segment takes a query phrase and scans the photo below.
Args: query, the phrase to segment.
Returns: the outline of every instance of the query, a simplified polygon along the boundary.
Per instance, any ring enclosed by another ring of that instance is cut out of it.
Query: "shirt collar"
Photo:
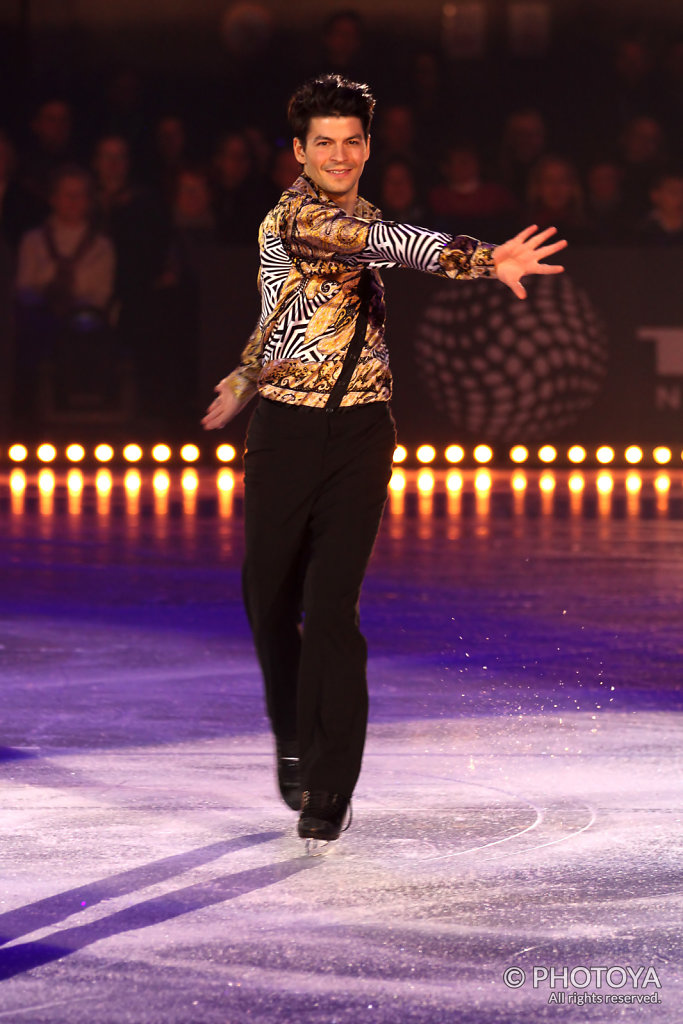
[[[314,196],[322,202],[333,206],[337,206],[333,202],[307,174],[303,173],[296,179],[289,191],[294,191],[300,194],[308,194]],[[380,218],[380,212],[378,208],[359,195],[357,198],[354,211],[354,216],[366,220],[375,220]]]

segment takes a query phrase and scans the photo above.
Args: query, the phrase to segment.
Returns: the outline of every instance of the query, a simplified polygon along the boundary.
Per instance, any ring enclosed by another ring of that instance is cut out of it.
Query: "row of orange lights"
[[[417,473],[416,483],[418,492],[425,495],[435,491],[436,479],[431,469],[424,468]],[[602,470],[595,479],[595,487],[599,494],[610,495],[616,484],[611,470]],[[487,468],[479,468],[474,477],[474,489],[481,494],[491,491],[494,479]],[[447,491],[454,494],[464,490],[465,478],[459,470],[452,470],[446,474],[445,484]],[[235,486],[235,474],[230,468],[223,468],[218,473],[216,483],[220,492],[232,491]],[[113,485],[112,475],[108,469],[102,468],[97,472],[96,489],[100,495],[109,494]],[[131,468],[125,473],[124,486],[128,493],[138,493],[142,486],[142,478],[138,470]],[[81,470],[71,469],[67,479],[67,490],[71,495],[79,494],[85,485]],[[579,496],[585,489],[588,481],[580,470],[569,475],[567,486],[571,493]],[[624,482],[625,490],[632,495],[640,494],[643,484],[641,475],[637,470],[626,474]],[[51,469],[45,468],[40,471],[38,482],[40,493],[50,494],[55,486],[55,476]],[[27,484],[24,471],[16,467],[10,475],[10,489],[13,494],[22,494]],[[558,483],[552,471],[544,471],[536,482],[541,493],[552,494]],[[170,474],[164,469],[156,469],[153,480],[154,490],[159,493],[167,492],[171,485]],[[188,467],[183,472],[181,482],[185,492],[197,492],[199,480],[196,470]],[[407,489],[408,481],[405,472],[399,468],[394,470],[389,486],[391,492],[398,493]],[[516,470],[510,477],[510,487],[517,493],[525,493],[529,482],[523,470]],[[667,494],[671,487],[671,476],[663,470],[654,480],[654,488],[661,495]]]
[[[602,470],[595,479],[595,487],[598,493],[605,495],[613,492],[615,484],[614,474],[609,470]],[[436,480],[431,470],[423,469],[418,472],[416,482],[417,490],[422,493],[431,493],[435,488]],[[480,468],[475,473],[473,482],[475,490],[481,492],[491,491],[494,479],[488,469]],[[567,486],[571,493],[580,494],[586,489],[587,481],[582,471],[575,471],[568,477]],[[460,471],[452,470],[445,477],[446,490],[453,493],[464,489],[465,479]],[[630,494],[637,494],[642,490],[643,480],[639,471],[632,471],[627,474],[624,481],[625,490]],[[538,487],[541,492],[552,493],[558,484],[555,475],[550,471],[544,471],[538,479]],[[519,493],[526,490],[529,482],[525,472],[517,470],[511,475],[510,482],[512,490]],[[402,469],[394,470],[389,486],[391,491],[398,492],[405,490],[407,486],[407,479]],[[670,492],[671,478],[668,472],[660,472],[653,481],[655,490],[661,494]]]
[[[521,465],[535,458],[542,464],[552,464],[562,458],[556,447],[547,444],[532,452],[527,446],[515,445],[508,451],[508,458],[513,464]],[[106,464],[115,460],[116,452],[112,445],[103,443],[95,446],[90,455],[99,463]],[[141,462],[146,456],[140,444],[131,443],[124,446],[120,453],[124,461],[131,464]],[[76,464],[85,460],[88,454],[84,445],[75,443],[67,445],[62,454],[68,462]],[[153,446],[148,453],[154,462],[163,464],[175,457],[170,445],[161,443]],[[57,448],[51,442],[37,445],[35,455],[41,463],[55,462],[59,455]],[[461,445],[454,444],[444,448],[443,457],[450,465],[464,463],[467,453]],[[177,452],[182,462],[189,464],[198,462],[203,454],[196,444],[184,444]],[[437,459],[437,448],[425,443],[415,449],[415,457],[420,464],[429,465]],[[473,447],[472,456],[477,464],[484,465],[493,461],[495,452],[489,445],[481,444]],[[609,465],[618,458],[615,448],[603,444],[595,450],[594,457],[600,465]],[[632,444],[623,451],[623,459],[627,464],[637,465],[647,457],[644,448]],[[573,445],[566,452],[566,460],[576,466],[588,461],[589,454],[586,448],[580,445]],[[668,465],[673,459],[673,450],[666,446],[657,446],[651,450],[651,460],[660,465]],[[230,463],[237,457],[236,449],[230,444],[219,444],[214,453],[219,463]],[[14,464],[26,461],[30,453],[24,444],[12,444],[8,450],[8,457]],[[398,445],[394,453],[394,464],[406,463],[409,454],[406,446]]]
[[[109,444],[103,443],[95,446],[91,454],[97,462],[105,464],[113,461],[116,455],[114,447]],[[141,462],[146,454],[139,444],[131,443],[124,446],[121,452],[124,461],[131,464]],[[149,453],[154,462],[162,464],[170,461],[174,456],[173,450],[169,445],[161,443],[153,446]],[[37,446],[35,454],[38,460],[43,463],[55,462],[59,454],[57,448],[52,443],[44,443]],[[71,463],[77,464],[85,460],[88,453],[82,444],[74,443],[66,446],[63,455]],[[203,454],[196,444],[185,444],[179,450],[180,459],[186,463],[197,463]],[[14,463],[20,463],[29,459],[29,450],[24,444],[12,444],[8,450],[8,458]],[[217,447],[215,454],[218,461],[227,464],[236,458],[236,450],[231,444],[222,444]]]
[[[525,445],[515,445],[508,452],[509,460],[517,465],[524,464],[534,457],[534,453]],[[539,462],[547,465],[555,462],[561,457],[556,447],[548,444],[537,449],[535,455]],[[571,463],[577,465],[584,463],[589,457],[587,449],[580,445],[573,445],[566,451],[566,459]],[[472,453],[475,463],[486,464],[494,460],[494,451],[489,445],[481,444],[474,448]],[[617,451],[611,446],[604,445],[597,448],[594,457],[599,464],[606,465],[613,463],[617,457]],[[466,456],[464,448],[459,445],[449,445],[444,452],[444,457],[451,465],[463,462]],[[631,445],[625,449],[623,457],[627,464],[636,465],[643,461],[645,453],[641,446]],[[431,445],[422,445],[416,449],[416,459],[423,464],[428,464],[436,460],[437,450]],[[664,465],[672,462],[673,454],[671,447],[657,446],[652,451],[652,458],[657,464]],[[403,462],[407,457],[407,451],[402,445],[395,450],[394,462]]]

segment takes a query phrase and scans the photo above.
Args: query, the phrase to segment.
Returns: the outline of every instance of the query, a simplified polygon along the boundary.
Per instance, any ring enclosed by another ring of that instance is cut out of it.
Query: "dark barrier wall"
[[[454,282],[409,271],[384,271],[388,312],[387,335],[394,378],[393,408],[402,442],[486,441],[493,444],[532,441],[601,443],[676,442],[683,439],[683,250],[676,248],[574,248],[563,255],[567,273],[528,280],[529,299],[521,301],[497,281]],[[251,249],[221,253],[210,274],[212,297],[206,296],[201,377],[208,401],[215,381],[234,367],[259,309],[255,283],[256,255]],[[241,441],[251,406],[225,431],[231,439]]]

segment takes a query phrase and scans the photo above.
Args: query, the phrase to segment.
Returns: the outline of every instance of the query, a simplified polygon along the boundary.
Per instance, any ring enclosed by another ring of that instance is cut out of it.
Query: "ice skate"
[[[292,810],[299,811],[302,805],[302,795],[300,775],[300,762],[298,754],[298,745],[296,740],[276,740],[277,776],[279,790],[283,800]]]
[[[305,851],[307,855],[316,856],[325,852],[331,843],[338,839],[341,832],[348,829],[352,820],[350,799],[340,794],[332,794],[325,791],[305,791],[298,826],[298,835],[305,840]],[[347,824],[341,828],[348,809],[349,817]]]

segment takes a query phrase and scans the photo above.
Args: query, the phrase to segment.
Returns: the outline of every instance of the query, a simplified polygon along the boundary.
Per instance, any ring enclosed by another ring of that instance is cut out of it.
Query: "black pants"
[[[374,403],[327,412],[323,409],[289,406],[261,398],[249,422],[244,460],[246,553],[243,570],[243,597],[264,679],[267,709],[276,738],[298,739],[304,789],[321,789],[350,797],[359,775],[367,725],[368,699],[366,676],[367,646],[359,627],[359,594],[385,505],[396,438],[395,424],[387,402]]]

